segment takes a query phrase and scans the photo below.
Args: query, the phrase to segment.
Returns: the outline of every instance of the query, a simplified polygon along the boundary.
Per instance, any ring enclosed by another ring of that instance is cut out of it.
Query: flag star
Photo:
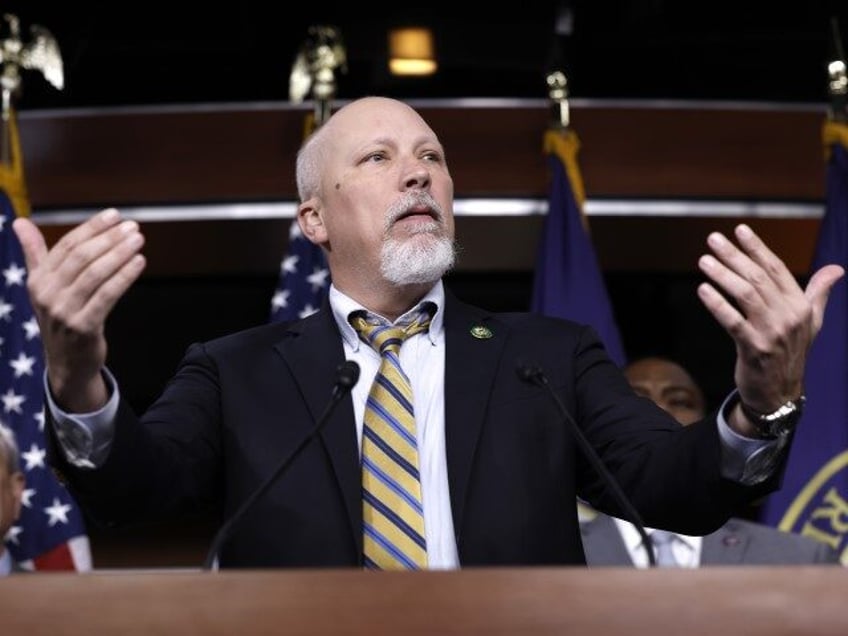
[[[44,460],[46,456],[46,450],[39,448],[34,442],[31,446],[29,451],[21,453],[21,458],[25,460],[26,463],[25,470],[29,471],[36,467],[45,468]]]
[[[14,378],[19,378],[25,375],[33,376],[33,365],[35,364],[36,360],[34,356],[26,356],[22,351],[15,360],[10,360],[9,365],[14,369]]]
[[[302,237],[302,232],[300,228],[299,223],[293,221],[290,226],[289,233],[289,240],[295,240]]]
[[[45,421],[45,417],[44,408],[43,408],[33,415],[33,418],[37,421],[39,431],[42,432],[44,431]]]
[[[297,269],[297,264],[299,260],[299,256],[295,255],[287,255],[283,260],[281,264],[281,271],[284,273],[296,273]]]
[[[313,308],[311,304],[307,303],[304,307],[298,314],[300,318],[305,318],[311,315],[317,311],[317,308]]]
[[[288,301],[290,293],[290,290],[279,290],[275,292],[272,298],[272,307],[274,311],[279,309],[288,307]]]
[[[12,526],[6,534],[5,541],[13,543],[19,546],[18,537],[23,532],[23,528],[20,526]]]
[[[14,309],[14,307],[12,304],[6,303],[4,299],[0,298],[0,319],[3,319],[9,321],[11,313]]]
[[[306,279],[312,286],[313,293],[314,292],[326,286],[327,278],[329,274],[329,269],[316,267],[312,274],[307,277]]]
[[[6,219],[7,218],[3,215],[0,215],[0,231],[3,231]]]
[[[44,508],[44,512],[49,516],[48,522],[48,526],[52,527],[58,523],[68,524],[69,522],[67,515],[71,508],[70,504],[62,504],[58,498],[54,498],[51,506]]]
[[[40,328],[35,318],[33,317],[28,320],[22,323],[22,326],[25,331],[25,336],[27,341],[32,340],[40,335]]]
[[[22,413],[21,405],[26,401],[26,396],[14,393],[13,389],[9,388],[7,392],[0,397],[2,399],[4,411],[6,413],[16,412],[17,413]]]
[[[13,285],[23,285],[26,270],[15,263],[11,263],[9,267],[2,272],[6,280],[6,286],[9,287]]]
[[[22,493],[21,502],[24,507],[28,508],[32,508],[32,499],[36,492],[35,488],[25,488]]]

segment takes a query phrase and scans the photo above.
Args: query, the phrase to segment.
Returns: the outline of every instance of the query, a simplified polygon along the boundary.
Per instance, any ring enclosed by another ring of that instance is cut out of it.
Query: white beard
[[[428,233],[426,237],[413,236],[405,240],[387,239],[382,245],[380,270],[383,277],[388,281],[397,285],[403,285],[435,282],[454,266],[456,255],[453,242],[445,236],[438,237],[429,233],[435,228],[421,228],[421,233]]]
[[[380,256],[380,270],[384,279],[396,285],[434,283],[453,267],[456,259],[456,250],[453,240],[443,235],[445,214],[429,193],[422,191],[410,191],[387,210],[386,219],[386,237],[383,243]],[[402,240],[390,237],[392,225],[399,217],[414,205],[427,205],[439,219],[418,225],[413,232]]]

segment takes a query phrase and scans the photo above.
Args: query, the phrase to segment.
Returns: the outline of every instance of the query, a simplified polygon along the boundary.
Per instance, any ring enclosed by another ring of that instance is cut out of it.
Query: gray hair
[[[13,431],[0,422],[0,460],[5,460],[9,475],[20,471],[20,455],[18,446]]]
[[[321,166],[325,159],[327,136],[328,122],[317,129],[304,141],[297,154],[296,163],[296,181],[299,199],[302,202],[316,195],[320,189],[322,172]]]

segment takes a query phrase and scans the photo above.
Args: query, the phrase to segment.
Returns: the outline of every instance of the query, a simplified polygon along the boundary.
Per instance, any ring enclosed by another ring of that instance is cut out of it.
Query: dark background
[[[400,97],[547,97],[544,76],[552,66],[567,72],[573,97],[820,102],[826,101],[826,65],[831,57],[831,17],[837,17],[844,41],[848,20],[848,4],[844,0],[779,3],[762,0],[713,0],[709,2],[682,2],[669,0],[549,1],[514,3],[458,3],[346,2],[276,3],[252,1],[199,5],[177,2],[109,3],[24,1],[4,2],[2,10],[18,14],[25,32],[33,22],[48,28],[58,40],[65,62],[66,88],[60,93],[42,81],[28,80],[18,108],[77,107],[112,105],[287,100],[290,69],[310,25],[330,23],[339,27],[347,48],[348,72],[339,76],[338,98],[347,99],[377,92]],[[434,31],[440,71],[429,79],[391,79],[386,68],[387,32],[391,26],[426,25]]]

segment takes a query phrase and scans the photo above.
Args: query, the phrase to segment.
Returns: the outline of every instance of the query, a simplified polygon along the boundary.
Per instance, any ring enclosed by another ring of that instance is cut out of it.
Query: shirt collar
[[[365,311],[372,315],[379,315],[371,312],[331,284],[329,291],[329,302],[335,320],[345,342],[353,351],[357,351],[361,341],[356,331],[349,322],[349,317],[352,312]],[[412,321],[417,315],[423,303],[430,303],[436,306],[435,312],[431,317],[430,327],[426,335],[433,344],[437,344],[438,336],[443,327],[444,316],[445,293],[443,283],[440,279],[419,302],[399,317],[393,324],[406,324]]]
[[[630,553],[643,549],[642,545],[643,543],[642,538],[635,526],[629,522],[615,517],[615,522],[618,527],[623,540],[627,548]],[[702,540],[702,536],[696,536],[674,533],[677,539],[684,543],[693,551],[697,551]],[[645,528],[646,533],[650,536],[654,528]]]

